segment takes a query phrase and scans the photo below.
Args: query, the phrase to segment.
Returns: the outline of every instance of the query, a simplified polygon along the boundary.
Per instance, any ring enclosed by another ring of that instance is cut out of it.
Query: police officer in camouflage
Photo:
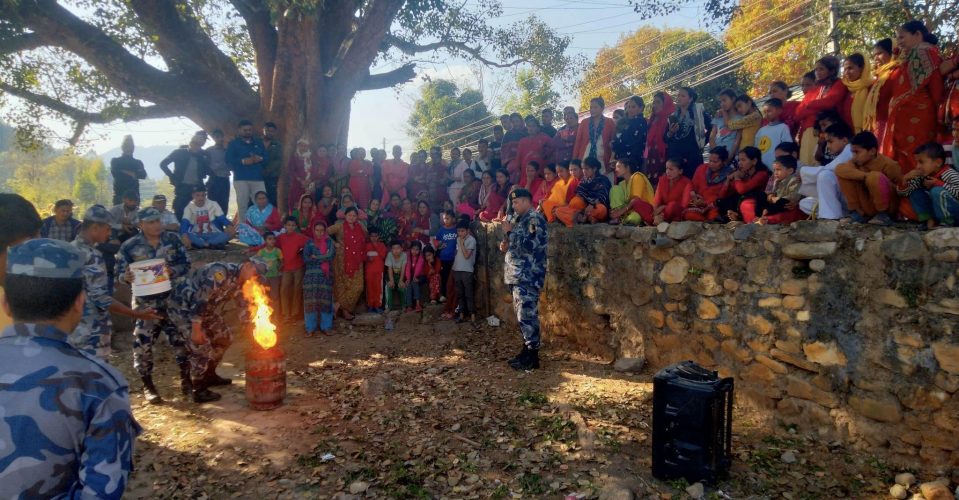
[[[133,358],[134,366],[142,380],[147,401],[156,404],[163,402],[152,379],[153,363],[153,346],[160,334],[164,333],[170,346],[174,349],[175,360],[180,369],[182,394],[191,395],[193,391],[185,339],[168,315],[168,304],[171,292],[133,298],[136,310],[151,310],[160,316],[160,320],[137,320],[134,329]],[[160,212],[151,207],[139,211],[138,218],[141,232],[124,242],[118,253],[118,279],[131,284],[133,276],[129,266],[138,261],[153,259],[164,259],[173,289],[185,278],[190,269],[190,261],[180,237],[175,233],[163,230]]]
[[[506,237],[500,244],[500,250],[506,253],[505,262],[505,283],[510,286],[515,310],[524,342],[521,352],[507,363],[516,370],[529,370],[539,368],[540,326],[538,311],[539,296],[545,280],[547,261],[547,223],[543,215],[534,209],[532,202],[532,195],[527,189],[517,189],[510,194],[510,201],[515,212],[515,223],[504,222],[503,227]]]
[[[211,263],[191,271],[185,279],[176,285],[171,296],[170,305],[170,316],[182,332],[192,332],[187,336],[190,355],[191,374],[194,388],[193,400],[199,403],[218,400],[221,396],[208,388],[231,384],[232,380],[216,375],[216,368],[233,341],[234,333],[230,323],[224,319],[227,313],[226,308],[232,306],[238,307],[239,321],[241,325],[250,324],[250,315],[242,296],[242,286],[247,279],[256,279],[259,265],[265,270],[265,265],[253,260],[243,263]],[[193,320],[200,320],[200,332],[193,331]]]
[[[104,361],[91,354],[72,347],[67,340],[68,335],[80,322],[84,309],[83,269],[86,256],[69,243],[46,239],[37,239],[9,248],[4,288],[17,291],[6,295],[2,305],[15,322],[0,333],[0,498],[121,498],[132,466],[134,441],[141,430],[131,412],[127,384],[122,375]]]
[[[83,270],[85,299],[82,320],[69,337],[69,341],[75,348],[87,350],[105,359],[110,355],[112,331],[111,313],[121,314],[143,320],[157,320],[161,318],[151,310],[137,311],[112,298],[112,288],[103,254],[97,247],[110,239],[112,216],[106,208],[100,205],[93,205],[85,212],[77,237],[72,243],[84,256]]]

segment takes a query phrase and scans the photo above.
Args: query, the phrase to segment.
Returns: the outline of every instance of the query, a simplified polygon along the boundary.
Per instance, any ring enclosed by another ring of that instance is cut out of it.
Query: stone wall
[[[583,226],[570,229],[551,224],[548,276],[540,307],[546,341],[565,343],[626,367],[646,362],[651,371],[688,358],[736,379],[737,401],[768,410],[771,419],[869,450],[908,466],[947,470],[959,467],[959,228],[914,232],[868,226],[841,226],[835,222],[803,221],[789,227],[742,225],[735,228],[687,222],[650,227]],[[479,307],[515,324],[502,277],[502,258],[495,247],[501,235],[493,225],[480,227]]]

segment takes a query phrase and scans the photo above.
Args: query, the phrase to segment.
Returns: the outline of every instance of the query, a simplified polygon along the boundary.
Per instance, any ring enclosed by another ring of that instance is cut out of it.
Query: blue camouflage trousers
[[[206,376],[212,362],[213,368],[221,362],[226,351],[232,343],[234,338],[234,332],[221,315],[214,313],[205,312],[200,314],[201,325],[206,337],[206,342],[199,344],[194,343],[192,336],[192,318],[189,311],[175,307],[170,307],[170,317],[183,335],[189,359],[191,377],[195,380],[200,380]]]
[[[151,320],[136,320],[134,329],[133,354],[134,368],[141,377],[150,376],[154,368],[153,347],[160,334],[164,333],[170,346],[173,350],[176,363],[181,366],[187,363],[187,353],[185,340],[183,334],[171,319],[168,310],[168,294],[135,298],[135,308],[140,309],[153,309],[163,318],[159,321]]]
[[[512,299],[513,305],[525,345],[531,349],[539,349],[540,345],[540,323],[538,313],[538,306],[540,289],[536,287],[524,284],[511,285]]]

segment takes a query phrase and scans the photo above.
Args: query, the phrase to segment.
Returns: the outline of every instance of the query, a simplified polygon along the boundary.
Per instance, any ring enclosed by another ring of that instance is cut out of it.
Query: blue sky
[[[487,106],[498,112],[513,80],[513,69],[492,70],[462,59],[450,59],[442,53],[432,62],[418,64],[418,79],[399,88],[359,93],[353,102],[349,138],[351,146],[381,147],[385,138],[387,145],[400,144],[408,151],[412,141],[406,134],[406,122],[424,76],[452,79],[461,85],[482,89]],[[601,47],[615,44],[619,38],[645,24],[661,27],[700,27],[702,8],[700,4],[693,4],[670,16],[642,21],[625,0],[503,0],[504,15],[495,22],[506,24],[521,20],[530,14],[535,14],[559,31],[572,37],[570,52],[583,55],[591,61]],[[198,127],[187,119],[164,119],[129,123],[116,123],[91,127],[87,136],[89,147],[99,153],[118,147],[123,135],[132,134],[138,146],[181,145]],[[576,103],[577,95],[557,87],[565,102]],[[395,66],[387,61],[377,69],[387,70]],[[581,75],[585,68],[571,68]]]

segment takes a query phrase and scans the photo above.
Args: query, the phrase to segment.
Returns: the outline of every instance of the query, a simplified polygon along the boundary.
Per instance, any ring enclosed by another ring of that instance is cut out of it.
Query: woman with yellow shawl
[[[863,130],[872,131],[882,143],[888,117],[888,105],[892,90],[892,82],[890,78],[899,63],[892,57],[893,45],[891,39],[885,38],[875,43],[872,50],[872,65],[873,83],[867,95],[863,111]]]
[[[623,180],[611,187],[609,197],[612,210],[610,224],[639,225],[643,222],[642,216],[631,208],[632,201],[639,199],[651,204],[655,193],[651,184],[644,174],[638,171],[638,166],[632,161],[625,159],[616,161],[615,170],[616,177]]]
[[[546,218],[548,222],[554,222],[556,218],[554,211],[555,208],[567,205],[567,196],[572,178],[569,167],[569,161],[565,160],[556,164],[557,179],[550,192],[550,195],[540,203],[540,209]]]
[[[858,133],[864,130],[865,110],[869,92],[873,83],[873,78],[868,60],[861,53],[855,53],[847,56],[843,63],[843,76],[841,81],[848,88],[848,93],[840,110],[842,118]]]

